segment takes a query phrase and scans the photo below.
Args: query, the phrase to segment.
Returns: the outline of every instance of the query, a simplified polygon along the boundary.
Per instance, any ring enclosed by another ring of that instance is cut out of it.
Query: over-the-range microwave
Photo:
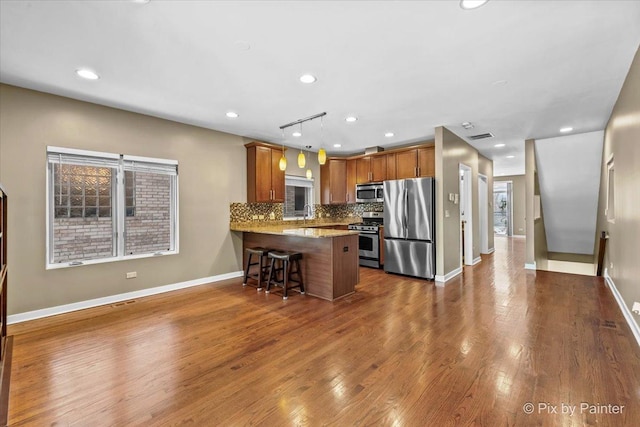
[[[383,202],[383,185],[380,181],[375,183],[359,184],[356,185],[356,202]]]

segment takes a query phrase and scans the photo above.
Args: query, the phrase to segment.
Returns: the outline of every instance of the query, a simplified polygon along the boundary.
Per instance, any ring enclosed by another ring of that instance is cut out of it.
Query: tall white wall
[[[545,139],[535,140],[535,151],[548,251],[553,252],[580,254],[593,254],[596,231],[597,214],[604,131],[597,131],[588,133]]]

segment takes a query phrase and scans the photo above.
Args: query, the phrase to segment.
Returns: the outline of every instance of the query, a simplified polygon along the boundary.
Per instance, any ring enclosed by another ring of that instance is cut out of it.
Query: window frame
[[[174,160],[135,156],[51,146],[47,146],[46,157],[46,194],[45,201],[46,219],[45,266],[46,270],[98,264],[110,262],[179,254],[179,219],[178,198],[179,188],[178,161]],[[112,239],[114,256],[95,259],[69,261],[54,263],[52,253],[54,238],[55,205],[52,201],[54,186],[52,178],[52,164],[49,160],[50,154],[55,154],[80,156],[88,158],[98,158],[118,161],[115,176],[115,193],[112,197],[113,210],[112,216],[114,236]],[[126,214],[125,185],[124,178],[127,162],[136,162],[169,166],[175,166],[175,174],[167,174],[173,177],[170,181],[170,219],[170,245],[172,249],[150,253],[134,254],[127,255],[125,251],[126,241]]]
[[[311,210],[309,218],[315,218],[315,182],[314,177],[310,179],[302,176],[290,175],[285,175],[285,198],[282,211],[283,216],[283,220],[287,221],[300,220],[305,216],[286,216],[286,201],[287,203],[286,194],[287,194],[286,189],[287,186],[301,187],[305,187],[307,189],[309,196],[309,205],[311,206]],[[294,185],[296,184],[302,184],[300,185]]]

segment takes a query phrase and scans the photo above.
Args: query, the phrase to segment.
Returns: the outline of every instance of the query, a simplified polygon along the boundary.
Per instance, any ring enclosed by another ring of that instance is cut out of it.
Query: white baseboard
[[[435,278],[436,286],[444,286],[445,282],[451,279],[452,278],[457,276],[462,273],[462,267],[459,267],[454,270],[450,272],[443,276],[439,275],[436,275]]]
[[[525,263],[525,264],[524,268],[528,270],[537,270],[535,261],[534,263],[528,264],[530,263]]]
[[[484,254],[490,254],[495,252],[495,248],[489,248],[487,252]]]
[[[475,265],[481,262],[482,261],[481,257],[478,257],[473,260],[472,265]]]
[[[209,283],[216,282],[243,276],[244,271],[237,271],[228,273],[172,284],[114,295],[68,304],[42,309],[7,316],[7,324],[13,324],[80,310],[114,303],[122,301],[154,295]]]
[[[617,289],[612,279],[608,274],[608,270],[605,267],[604,273],[604,277],[606,282],[618,304],[633,334],[639,346],[640,346],[640,328],[633,317],[633,315],[626,304],[624,300]]]
[[[519,238],[526,238],[526,235],[517,235],[515,234],[510,237]]]

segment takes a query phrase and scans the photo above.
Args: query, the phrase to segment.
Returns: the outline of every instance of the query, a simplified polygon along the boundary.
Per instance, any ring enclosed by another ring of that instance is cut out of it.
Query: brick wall
[[[170,177],[165,175],[153,174],[137,172],[135,178],[135,216],[126,218],[125,226],[126,234],[125,254],[147,253],[159,251],[167,251],[170,247]]]
[[[170,177],[162,175],[137,172],[135,178],[136,182],[135,195],[135,216],[126,218],[125,223],[126,231],[125,254],[147,253],[167,250],[170,246]],[[106,218],[55,218],[54,223],[54,263],[67,262],[77,260],[97,259],[113,256],[113,238],[112,218]]]
[[[113,256],[112,236],[113,234],[112,221],[111,217],[105,218],[56,218],[54,222],[54,262],[68,262],[76,260],[81,260],[103,258]]]

